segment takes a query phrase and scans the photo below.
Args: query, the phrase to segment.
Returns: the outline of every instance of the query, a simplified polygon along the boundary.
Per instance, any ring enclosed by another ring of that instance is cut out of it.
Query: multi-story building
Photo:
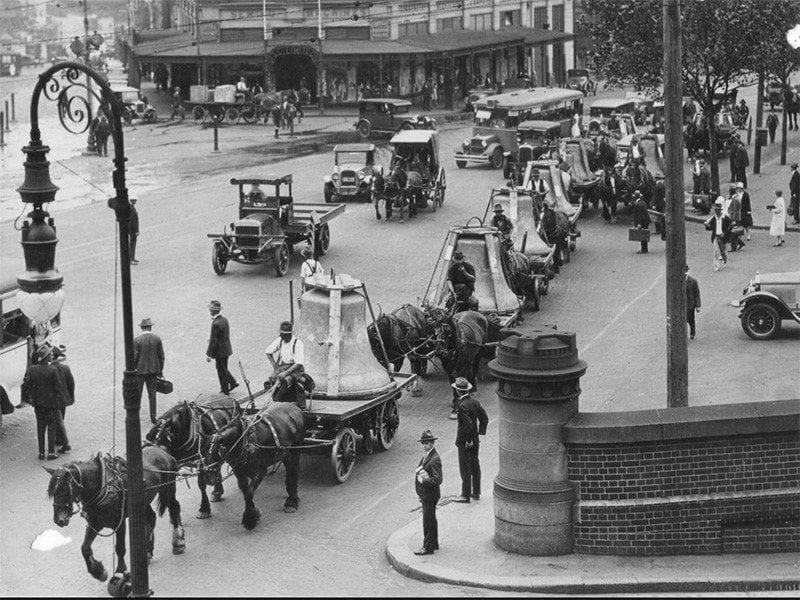
[[[235,83],[241,76],[279,90],[306,85],[315,100],[321,88],[328,102],[355,102],[359,84],[385,89],[391,84],[393,95],[408,96],[418,92],[426,78],[434,78],[447,105],[466,95],[468,90],[488,78],[496,82],[527,75],[538,85],[560,85],[566,81],[566,69],[574,66],[573,29],[573,0],[397,0],[366,2],[331,0],[151,0],[150,13],[162,16],[161,28],[134,32],[130,56],[132,71],[168,70],[172,83],[187,91],[194,84],[217,85]]]

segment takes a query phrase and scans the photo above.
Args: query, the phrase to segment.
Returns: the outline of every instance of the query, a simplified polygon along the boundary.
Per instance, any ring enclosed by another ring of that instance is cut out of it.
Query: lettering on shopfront
[[[285,46],[275,48],[272,52],[275,56],[292,55],[297,55],[316,56],[317,52],[315,49],[309,46]]]

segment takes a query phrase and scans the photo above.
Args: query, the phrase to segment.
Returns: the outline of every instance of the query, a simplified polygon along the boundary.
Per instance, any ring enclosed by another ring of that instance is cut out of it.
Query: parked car
[[[745,333],[754,340],[768,340],[777,336],[781,328],[783,320],[790,320],[800,324],[800,271],[793,272],[756,274],[743,291],[743,298],[739,301],[741,325]]]
[[[412,104],[409,100],[393,98],[370,98],[359,100],[359,118],[353,125],[362,138],[368,138],[373,132],[390,133],[395,133],[405,129],[436,129],[435,120],[430,116],[414,114],[410,112]]]
[[[770,104],[770,109],[773,109],[777,105],[781,105],[783,101],[783,94],[784,86],[779,80],[772,80],[765,87],[763,102]]]
[[[591,77],[587,69],[569,69],[567,72],[568,82],[567,86],[571,89],[581,91],[586,97],[590,91],[596,96],[598,84]]]
[[[330,203],[335,195],[340,201],[350,197],[367,202],[372,202],[372,186],[375,175],[382,174],[383,169],[375,164],[376,145],[365,143],[351,143],[349,144],[339,144],[334,147],[335,164],[332,174],[324,176],[324,198],[326,203]]]

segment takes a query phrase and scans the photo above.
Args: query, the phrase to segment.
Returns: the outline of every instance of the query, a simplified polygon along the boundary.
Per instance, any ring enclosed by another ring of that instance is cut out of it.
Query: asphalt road
[[[195,520],[199,497],[193,481],[179,487],[188,547],[184,556],[171,555],[169,523],[161,518],[156,531],[156,555],[150,567],[151,586],[158,595],[300,595],[484,596],[486,591],[414,582],[391,570],[383,554],[387,536],[418,516],[412,478],[421,447],[416,441],[423,429],[433,429],[444,461],[444,495],[458,495],[459,486],[454,445],[455,423],[447,419],[450,395],[445,375],[434,369],[423,382],[424,396],[400,399],[401,423],[397,442],[390,452],[358,457],[352,477],[343,485],[332,484],[329,461],[323,457],[303,457],[299,513],[284,515],[282,471],[262,484],[255,498],[264,515],[253,532],[240,526],[243,503],[231,479],[224,502],[212,505],[212,520]],[[161,408],[217,391],[214,368],[203,360],[209,325],[208,300],[219,299],[231,323],[235,363],[240,360],[255,388],[269,372],[263,351],[289,313],[288,278],[297,281],[300,262],[295,255],[287,278],[276,278],[272,266],[230,265],[224,277],[213,274],[210,244],[206,236],[236,218],[235,190],[229,177],[260,176],[266,171],[295,174],[295,200],[321,202],[322,178],[332,167],[332,153],[321,152],[265,166],[209,168],[206,158],[187,165],[188,146],[130,135],[131,176],[146,169],[160,186],[149,188],[138,204],[142,227],[138,252],[140,265],[133,267],[134,322],[151,317],[167,351],[165,374],[175,382],[175,393],[161,399]],[[638,245],[627,241],[627,212],[612,227],[590,209],[580,223],[583,234],[569,264],[552,284],[539,313],[526,313],[522,329],[548,323],[576,333],[581,356],[590,365],[582,381],[581,410],[631,410],[666,406],[665,247],[655,238],[648,256],[636,255]],[[95,452],[124,451],[124,416],[120,387],[124,363],[114,215],[101,201],[56,213],[60,241],[56,262],[65,277],[66,303],[63,310],[63,339],[77,384],[77,401],[66,418],[74,450],[69,459],[85,459]],[[798,269],[798,238],[790,237],[785,248],[774,249],[766,231],[755,232],[745,251],[731,256],[727,270],[712,273],[711,243],[699,224],[687,224],[687,256],[704,294],[697,339],[689,343],[691,405],[798,397],[796,378],[780,376],[794,370],[800,327],[788,326],[777,341],[754,343],[741,332],[736,309],[730,306],[754,272]],[[373,303],[387,311],[423,296],[449,227],[483,215],[491,187],[502,185],[501,173],[478,167],[456,170],[449,155],[469,129],[457,127],[441,130],[441,158],[448,174],[445,207],[402,224],[376,221],[371,206],[349,203],[344,214],[331,223],[331,250],[322,260],[324,267],[365,281]],[[5,417],[0,435],[0,532],[0,592],[4,595],[106,595],[106,589],[86,574],[79,548],[83,525],[78,516],[64,532],[73,542],[47,553],[30,550],[31,541],[43,530],[54,528],[51,505],[44,495],[48,476],[37,468],[34,415],[30,409]],[[490,486],[497,463],[496,399],[490,381],[482,381],[478,395],[493,420],[483,448],[484,486]],[[19,256],[18,235],[8,222],[0,225],[0,249],[4,257]],[[98,539],[94,551],[111,568],[112,542]],[[197,129],[197,143],[207,140],[208,131]],[[177,185],[168,177],[171,171],[182,174]]]

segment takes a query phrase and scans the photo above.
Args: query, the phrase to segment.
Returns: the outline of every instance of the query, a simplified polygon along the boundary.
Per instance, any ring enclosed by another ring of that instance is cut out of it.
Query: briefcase
[[[645,229],[631,228],[629,231],[629,241],[640,242],[650,242],[650,233],[651,233],[649,229]]]
[[[164,394],[170,394],[173,390],[173,386],[172,382],[161,377],[156,378],[156,389],[157,393]]]

